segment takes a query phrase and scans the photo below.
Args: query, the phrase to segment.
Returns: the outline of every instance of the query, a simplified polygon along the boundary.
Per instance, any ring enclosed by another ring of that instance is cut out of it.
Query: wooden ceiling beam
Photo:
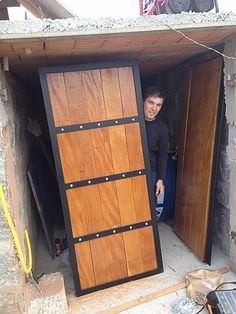
[[[14,7],[18,7],[21,5],[15,0],[1,0],[0,3],[0,8]]]
[[[31,2],[33,1],[25,0],[17,0],[20,4],[21,5],[24,7],[36,17],[40,19],[44,19],[42,18],[46,17],[43,13],[41,8],[39,7],[38,7]]]
[[[53,19],[60,18],[70,18],[75,16],[61,4],[56,0],[44,1],[46,0],[16,0],[29,11],[36,17],[41,19],[44,18],[49,18]]]
[[[9,17],[7,8],[0,8],[0,20],[9,20]]]

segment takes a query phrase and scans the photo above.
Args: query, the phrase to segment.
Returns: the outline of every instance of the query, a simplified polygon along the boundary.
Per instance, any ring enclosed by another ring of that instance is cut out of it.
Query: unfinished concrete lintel
[[[142,17],[126,19],[114,19],[110,18],[92,19],[64,19],[60,20],[26,21],[8,22],[6,21],[0,22],[1,42],[6,42],[30,40],[34,41],[43,39],[60,37],[60,39],[66,39],[80,36],[83,37],[89,36],[92,40],[92,35],[97,37],[111,34],[115,36],[123,36],[132,33],[133,35],[142,33],[151,35],[157,32],[162,33],[169,33],[173,31],[168,25],[178,30],[182,30],[189,32],[203,31],[205,30],[214,32],[217,28],[221,30],[229,30],[236,27],[236,15],[232,14],[231,20],[224,19],[220,22],[220,15],[218,14],[219,18],[212,21],[203,18],[202,14],[186,13],[178,14],[178,18],[169,15],[146,17]],[[217,13],[212,13],[214,18]]]

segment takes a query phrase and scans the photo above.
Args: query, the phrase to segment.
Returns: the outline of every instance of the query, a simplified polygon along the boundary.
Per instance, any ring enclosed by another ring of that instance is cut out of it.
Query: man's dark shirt
[[[169,133],[167,125],[161,120],[157,117],[154,121],[145,121],[146,126],[147,138],[149,154],[151,169],[157,172],[157,178],[160,180],[165,180],[167,162],[168,152],[168,143]]]

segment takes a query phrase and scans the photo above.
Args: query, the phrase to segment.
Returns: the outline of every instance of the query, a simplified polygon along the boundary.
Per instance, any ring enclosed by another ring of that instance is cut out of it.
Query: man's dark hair
[[[166,97],[166,94],[160,87],[156,86],[150,86],[148,87],[144,90],[143,97],[144,102],[148,97],[156,97],[163,98],[164,101]]]

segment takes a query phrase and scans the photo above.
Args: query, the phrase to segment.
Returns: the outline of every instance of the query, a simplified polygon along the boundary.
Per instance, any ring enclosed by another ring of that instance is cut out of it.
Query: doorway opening
[[[55,171],[45,111],[40,88],[38,87],[34,97],[37,99],[34,113],[30,118],[36,129],[38,123],[41,131],[36,136],[31,129],[31,139],[33,143],[32,147],[31,158],[32,163],[29,169],[33,184],[31,182],[30,187],[35,186],[36,190],[36,196],[32,194],[34,206],[38,223],[36,255],[35,271],[36,277],[40,277],[44,273],[59,271],[63,272],[69,279],[65,281],[69,290],[73,291],[73,286],[69,255],[67,245],[65,228]],[[179,159],[179,143],[181,135],[181,129],[184,123],[183,118],[186,114],[185,110],[186,94],[188,79],[188,70],[189,64],[183,64],[164,72],[149,76],[143,76],[141,71],[142,90],[148,85],[159,84],[168,92],[168,98],[162,112],[163,118],[168,124],[170,132],[170,138],[167,174],[169,189],[167,188],[166,194],[169,195],[164,202],[164,210],[161,219],[172,227],[174,222],[174,216],[176,192],[177,166]],[[28,125],[28,130],[30,133],[30,128]]]

